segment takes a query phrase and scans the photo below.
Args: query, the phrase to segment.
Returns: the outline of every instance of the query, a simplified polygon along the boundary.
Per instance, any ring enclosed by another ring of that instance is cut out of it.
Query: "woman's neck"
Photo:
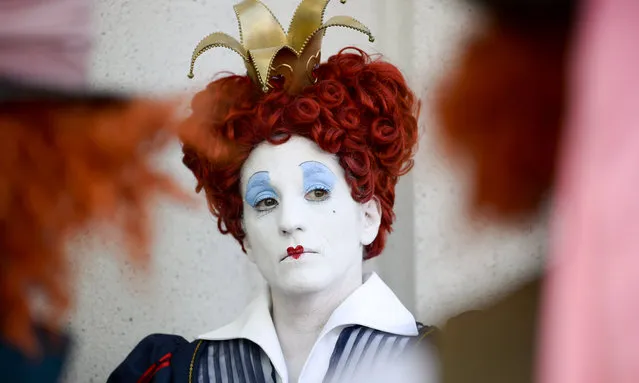
[[[362,285],[362,270],[360,268],[349,272],[344,277],[336,281],[335,285],[318,292],[298,294],[271,290],[272,304],[272,315],[275,327],[286,362],[290,382],[296,382],[309,355],[322,330],[337,307],[353,292]]]

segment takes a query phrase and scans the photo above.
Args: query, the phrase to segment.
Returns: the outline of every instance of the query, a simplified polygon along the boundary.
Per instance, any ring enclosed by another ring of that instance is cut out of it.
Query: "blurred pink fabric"
[[[639,0],[585,0],[579,21],[571,70],[572,76],[569,115],[558,182],[547,284],[545,288],[538,383],[639,383]]]
[[[0,0],[0,77],[10,77],[18,80],[65,88],[85,87],[87,81],[89,56],[91,48],[90,27],[91,9],[88,0]]]

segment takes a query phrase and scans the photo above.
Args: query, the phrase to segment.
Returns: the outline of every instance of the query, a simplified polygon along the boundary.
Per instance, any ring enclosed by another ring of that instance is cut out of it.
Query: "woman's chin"
[[[315,268],[295,268],[298,270],[288,270],[280,275],[276,283],[278,289],[288,294],[307,294],[319,292],[329,288],[332,281],[330,273],[325,273]]]

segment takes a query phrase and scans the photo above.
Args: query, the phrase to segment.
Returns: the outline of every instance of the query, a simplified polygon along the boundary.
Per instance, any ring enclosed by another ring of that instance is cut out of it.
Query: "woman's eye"
[[[276,206],[277,206],[278,202],[273,198],[265,198],[257,203],[255,206],[256,209],[262,211],[271,209]]]
[[[330,193],[326,190],[317,188],[310,191],[306,194],[305,198],[310,201],[323,201],[327,199]]]

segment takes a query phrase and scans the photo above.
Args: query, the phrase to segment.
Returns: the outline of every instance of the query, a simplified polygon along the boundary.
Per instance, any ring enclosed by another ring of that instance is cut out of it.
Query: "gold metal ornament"
[[[218,32],[206,36],[196,47],[192,55],[188,77],[192,79],[195,62],[200,55],[213,48],[221,47],[233,50],[243,58],[248,74],[264,93],[273,86],[271,79],[276,78],[284,80],[283,87],[291,94],[299,93],[305,86],[313,84],[316,80],[313,71],[320,61],[322,39],[327,28],[334,27],[345,27],[359,31],[369,36],[369,41],[373,43],[374,37],[366,26],[350,16],[335,16],[323,23],[325,9],[330,0],[302,0],[294,14],[287,33],[269,9],[260,0],[245,0],[233,6],[239,24],[240,41],[224,33]],[[339,0],[343,4],[347,0]]]

